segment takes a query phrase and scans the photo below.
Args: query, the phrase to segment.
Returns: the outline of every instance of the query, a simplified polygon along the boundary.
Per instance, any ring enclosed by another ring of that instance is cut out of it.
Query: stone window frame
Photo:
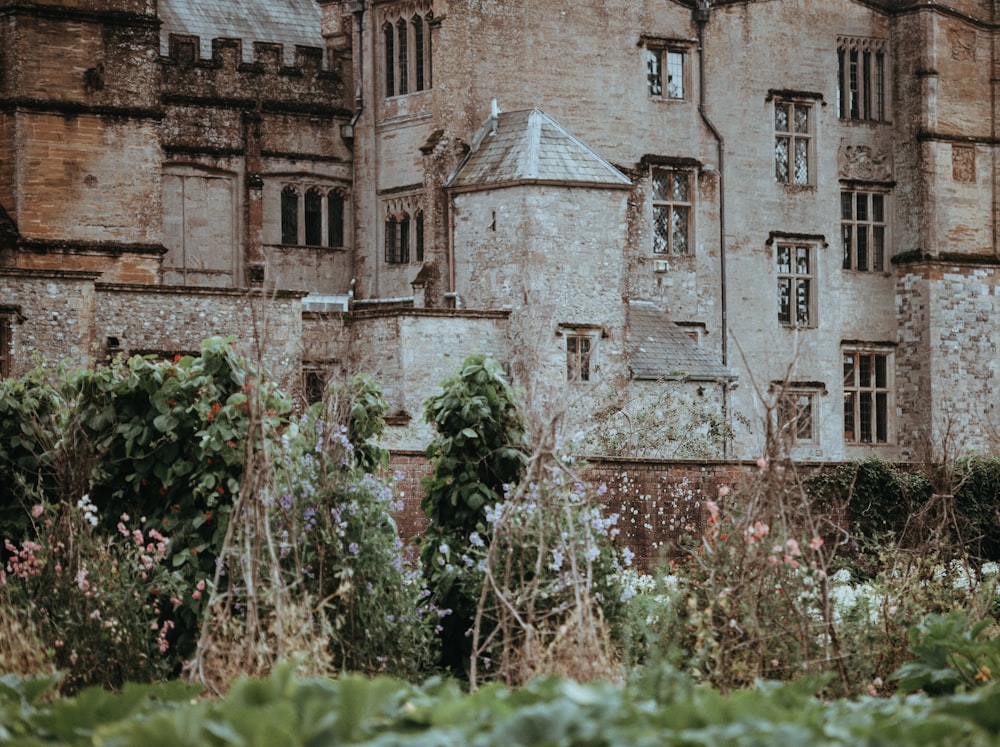
[[[646,49],[643,58],[647,94],[651,99],[672,102],[688,100],[690,89],[690,75],[688,62],[693,44],[688,40],[644,35],[640,37],[638,47]]]
[[[816,167],[816,155],[818,128],[818,105],[822,103],[822,95],[818,93],[799,91],[770,90],[766,99],[772,102],[772,126],[774,137],[774,173],[776,182],[788,188],[814,188],[817,182]]]
[[[390,7],[382,10],[380,25],[380,48],[378,58],[382,67],[381,83],[384,97],[390,98],[432,89],[431,25],[434,19],[431,7],[422,4],[415,8],[411,2],[403,6]]]
[[[881,38],[846,36],[837,36],[838,73],[837,78],[837,108],[840,119],[846,121],[889,122],[889,99],[891,88],[889,78],[891,70],[888,40]]]
[[[844,409],[844,443],[850,446],[890,446],[894,440],[894,428],[893,417],[895,406],[894,360],[895,346],[889,343],[868,343],[856,341],[845,341],[842,345],[842,362]]]
[[[817,274],[819,254],[819,246],[815,241],[785,238],[774,241],[775,251],[774,258],[777,281],[776,296],[778,321],[782,326],[797,329],[817,327]],[[806,260],[804,265],[800,262],[803,256]]]
[[[650,220],[653,256],[689,256],[693,254],[696,205],[697,172],[693,169],[659,165],[651,167],[649,177],[651,215]],[[687,218],[683,220],[685,244],[682,250],[677,248],[674,234],[676,216],[682,210]],[[659,177],[664,177],[670,181],[666,194],[658,194],[657,183]],[[681,176],[686,183],[686,195],[681,196],[674,192]],[[665,224],[656,217],[662,212],[666,214]]]
[[[415,193],[391,198],[385,201],[384,210],[382,243],[384,251],[383,262],[388,265],[405,265],[414,261],[423,263],[425,244],[425,227],[424,212],[420,195]]]
[[[347,229],[349,225],[348,213],[350,202],[347,189],[342,186],[314,182],[284,181],[281,185],[279,210],[281,219],[279,242],[281,246],[340,249],[347,248]],[[314,198],[318,198],[314,209],[310,211],[310,203]],[[339,215],[335,214],[335,205],[339,205]]]
[[[557,335],[564,338],[564,346],[566,365],[566,381],[571,384],[578,385],[586,385],[595,383],[598,369],[597,362],[598,343],[603,335],[603,325],[587,324],[559,323]]]
[[[825,384],[821,382],[787,381],[772,382],[772,389],[776,394],[774,402],[774,422],[779,439],[788,446],[816,446],[820,444],[819,413],[819,398],[828,393]]]
[[[843,256],[842,268],[848,271],[871,272],[884,272],[888,260],[891,256],[890,241],[890,204],[891,188],[883,185],[844,182],[841,187],[840,200],[841,242]],[[864,197],[864,210],[860,209],[860,197]],[[881,218],[878,217],[877,205],[881,205]]]

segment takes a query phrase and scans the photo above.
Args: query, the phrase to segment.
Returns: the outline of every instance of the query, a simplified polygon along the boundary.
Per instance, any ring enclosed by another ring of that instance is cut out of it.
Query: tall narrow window
[[[812,317],[813,293],[812,246],[778,245],[776,250],[778,287],[778,319],[781,324],[795,327],[814,326]]]
[[[837,95],[839,116],[843,119],[886,121],[886,57],[885,40],[854,37],[839,37],[838,42],[838,84]]]
[[[12,340],[11,319],[10,315],[0,315],[0,378],[8,378],[11,374],[11,344]]]
[[[305,194],[304,206],[305,232],[305,244],[309,246],[320,246],[322,242],[322,202],[323,198],[321,192],[315,188],[311,188]]]
[[[299,243],[298,234],[298,212],[299,198],[298,193],[294,187],[288,186],[282,190],[281,199],[281,244],[294,245]]]
[[[810,183],[810,177],[811,107],[807,104],[778,101],[775,104],[775,173],[777,181],[785,184],[806,185]]]
[[[414,15],[411,21],[413,32],[415,91],[423,91],[425,87],[425,70],[424,61],[425,57],[424,32],[424,19],[418,15]]]
[[[881,193],[861,191],[841,191],[841,217],[843,248],[843,269],[848,270],[871,271],[880,272],[884,270],[886,245],[886,214],[885,195]]]
[[[421,263],[424,259],[424,217],[423,212],[417,212],[415,220],[415,247],[416,261]]]
[[[668,51],[666,56],[667,58],[667,97],[671,99],[684,99],[684,53],[676,51]]]
[[[691,174],[687,172],[662,169],[655,169],[652,173],[653,247],[654,253],[663,254],[684,255],[690,252],[691,211],[692,205],[691,182]]]
[[[591,337],[584,335],[566,335],[567,367],[567,381],[590,382],[591,374]]]
[[[397,23],[397,48],[398,70],[398,82],[397,91],[400,95],[408,93],[408,63],[407,24],[404,19],[400,19]]]
[[[394,28],[392,24],[388,24],[383,28],[384,38],[384,45],[385,55],[384,59],[385,75],[385,95],[388,97],[394,96],[396,92],[395,87],[395,68],[396,62],[394,38],[395,34]]]
[[[337,190],[331,190],[328,194],[328,246],[335,247],[341,247],[345,245],[344,237],[345,207],[345,202],[343,194]]]
[[[388,217],[384,226],[384,238],[385,262],[391,264],[400,262],[399,255],[399,225],[394,217]]]
[[[890,351],[874,349],[845,349],[843,354],[844,398],[844,438],[847,443],[855,444],[888,443],[890,439],[892,396],[891,367],[892,357]]]
[[[404,214],[399,224],[398,235],[398,257],[397,261],[401,263],[408,263],[410,260],[410,238],[411,222],[409,214]]]

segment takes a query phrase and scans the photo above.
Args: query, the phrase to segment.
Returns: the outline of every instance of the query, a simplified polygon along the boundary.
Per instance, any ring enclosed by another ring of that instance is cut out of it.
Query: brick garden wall
[[[620,459],[591,459],[581,476],[595,487],[605,485],[607,490],[603,497],[606,513],[619,515],[619,543],[635,552],[635,565],[642,569],[651,569],[662,555],[670,555],[675,542],[685,533],[702,530],[704,523],[703,501],[717,498],[719,486],[726,485],[737,487],[760,472],[754,462],[639,461]],[[400,534],[406,541],[418,535],[428,524],[420,505],[422,491],[419,480],[431,471],[422,451],[392,452],[390,466],[397,476],[398,493],[404,501],[404,510],[396,517]]]

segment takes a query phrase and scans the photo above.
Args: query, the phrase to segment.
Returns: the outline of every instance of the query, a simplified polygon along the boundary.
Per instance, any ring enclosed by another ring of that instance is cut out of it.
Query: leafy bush
[[[459,564],[456,559],[468,553],[473,533],[486,531],[486,512],[502,498],[505,486],[517,484],[524,470],[526,443],[525,427],[511,389],[504,379],[501,364],[483,355],[473,355],[466,359],[459,373],[442,383],[442,391],[425,403],[425,419],[434,425],[437,435],[427,449],[427,456],[433,466],[433,473],[423,481],[424,495],[421,506],[432,522],[424,534],[421,555],[422,568],[432,594],[431,600],[445,616],[442,620],[442,665],[458,675],[464,672],[471,652],[468,633],[479,599],[482,575]]]
[[[956,510],[969,521],[969,531],[966,539],[982,559],[992,561],[1000,560],[1000,486],[1000,457],[975,457],[958,463],[956,479],[959,485],[954,493]]]
[[[900,690],[905,692],[920,689],[932,695],[979,687],[993,681],[993,671],[1000,672],[1000,642],[994,620],[986,619],[972,623],[962,610],[954,610],[946,615],[928,614],[909,631],[909,651],[915,658],[900,667],[893,675],[893,679],[898,681]]]

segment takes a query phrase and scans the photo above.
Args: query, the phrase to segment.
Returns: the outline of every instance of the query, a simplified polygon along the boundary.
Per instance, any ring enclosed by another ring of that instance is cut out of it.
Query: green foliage
[[[1000,560],[1000,469],[1000,457],[975,457],[958,463],[956,476],[958,487],[954,494],[955,508],[969,523],[969,531],[966,539],[976,546],[977,554],[985,560]]]
[[[483,355],[472,355],[465,360],[460,373],[442,382],[442,391],[425,403],[425,419],[435,427],[437,434],[426,452],[434,471],[422,481],[424,495],[421,506],[432,523],[424,534],[421,558],[423,571],[432,593],[432,600],[446,616],[442,633],[444,665],[456,672],[462,672],[470,652],[467,634],[478,600],[481,575],[460,566],[456,560],[466,552],[473,532],[485,530],[487,510],[501,500],[505,487],[518,483],[525,467],[526,434],[523,421],[499,363]]]
[[[1000,641],[993,619],[986,619],[973,623],[962,610],[953,610],[946,615],[929,613],[909,631],[909,651],[915,658],[899,668],[893,675],[901,691],[906,692],[920,689],[932,695],[954,692],[981,686],[993,681],[993,671],[1000,672]]]
[[[930,498],[932,491],[931,483],[924,475],[914,472],[905,472],[875,456],[865,460],[843,465],[830,472],[819,473],[808,481],[809,492],[826,505],[845,505],[850,519],[858,535],[874,539],[890,536],[900,537],[903,533],[908,519]]]
[[[13,747],[36,745],[131,747],[221,747],[229,745],[366,745],[370,747],[448,747],[459,744],[493,747],[524,745],[708,746],[719,747],[758,745],[903,745],[918,747],[994,745],[1000,733],[1000,690],[993,684],[965,694],[934,697],[917,695],[824,702],[815,697],[826,681],[812,677],[785,684],[767,682],[726,695],[689,681],[668,669],[648,670],[642,678],[623,686],[603,682],[584,685],[557,677],[541,678],[514,692],[495,685],[465,694],[451,682],[434,680],[419,688],[387,678],[298,679],[291,674],[293,667],[279,667],[269,678],[240,680],[223,701],[194,700],[190,689],[174,684],[130,689],[120,696],[91,690],[72,700],[48,701],[25,692],[34,686],[5,678],[0,683],[0,738]]]
[[[284,435],[274,483],[278,498],[274,507],[274,529],[280,542],[280,554],[292,584],[301,585],[315,599],[324,600],[322,610],[329,623],[330,646],[335,669],[368,672],[385,672],[415,677],[431,665],[435,612],[421,602],[422,580],[403,547],[390,513],[403,507],[394,499],[392,483],[366,471],[386,462],[385,452],[375,441],[380,434],[387,405],[378,386],[368,377],[359,376],[331,389],[299,419],[292,422]]]

